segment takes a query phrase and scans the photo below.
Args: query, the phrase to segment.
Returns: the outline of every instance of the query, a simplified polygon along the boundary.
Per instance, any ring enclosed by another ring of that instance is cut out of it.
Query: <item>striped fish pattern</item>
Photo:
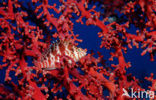
[[[52,70],[57,69],[57,63],[61,62],[60,61],[60,56],[58,56],[63,54],[70,57],[71,58],[76,62],[78,62],[81,58],[85,56],[87,51],[86,49],[79,48],[66,41],[58,41],[54,43],[48,48],[48,49],[43,52],[39,60],[38,61],[34,61],[35,66],[40,68],[43,69],[48,70]],[[70,61],[69,59],[68,63],[72,63],[71,59]]]

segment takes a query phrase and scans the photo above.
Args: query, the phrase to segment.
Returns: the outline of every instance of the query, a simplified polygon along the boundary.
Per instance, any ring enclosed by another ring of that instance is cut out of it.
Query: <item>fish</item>
[[[39,58],[41,59],[37,60],[34,60],[34,64],[35,66],[45,70],[51,70],[58,69],[57,63],[60,63],[60,56],[63,55],[68,56],[72,59],[73,59],[74,62],[78,62],[82,57],[86,56],[87,52],[87,49],[83,49],[79,47],[77,47],[69,42],[70,41],[65,40],[67,41],[59,41],[61,40],[57,41],[53,43],[43,52]],[[70,64],[73,62],[69,59],[68,62]]]

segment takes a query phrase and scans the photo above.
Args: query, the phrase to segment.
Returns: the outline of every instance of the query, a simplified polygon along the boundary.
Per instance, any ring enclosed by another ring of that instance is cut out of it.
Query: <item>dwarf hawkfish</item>
[[[41,55],[39,60],[35,60],[34,62],[35,66],[45,70],[53,70],[58,68],[57,63],[61,62],[60,61],[60,56],[58,55],[62,55],[65,54],[63,55],[68,56],[73,59],[73,61],[77,62],[83,57],[86,55],[87,49],[85,49],[79,48],[72,44],[68,41],[59,41],[61,40],[57,41],[51,44],[52,45],[41,54],[43,55]],[[72,63],[72,62],[69,58],[68,63]]]

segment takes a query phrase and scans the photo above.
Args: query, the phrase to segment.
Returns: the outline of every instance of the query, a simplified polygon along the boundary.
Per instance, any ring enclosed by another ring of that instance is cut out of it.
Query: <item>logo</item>
[[[123,87],[123,92],[125,92],[121,95],[124,96],[132,98],[148,98],[153,99],[155,94],[155,92],[153,91],[148,90],[146,91],[142,91],[139,89],[136,91],[135,92],[133,88],[129,89],[131,91],[129,92],[125,89]]]

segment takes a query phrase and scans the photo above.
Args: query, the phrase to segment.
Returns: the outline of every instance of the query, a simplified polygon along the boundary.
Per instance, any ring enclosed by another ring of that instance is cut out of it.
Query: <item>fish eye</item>
[[[79,53],[81,50],[79,47],[78,49]]]

